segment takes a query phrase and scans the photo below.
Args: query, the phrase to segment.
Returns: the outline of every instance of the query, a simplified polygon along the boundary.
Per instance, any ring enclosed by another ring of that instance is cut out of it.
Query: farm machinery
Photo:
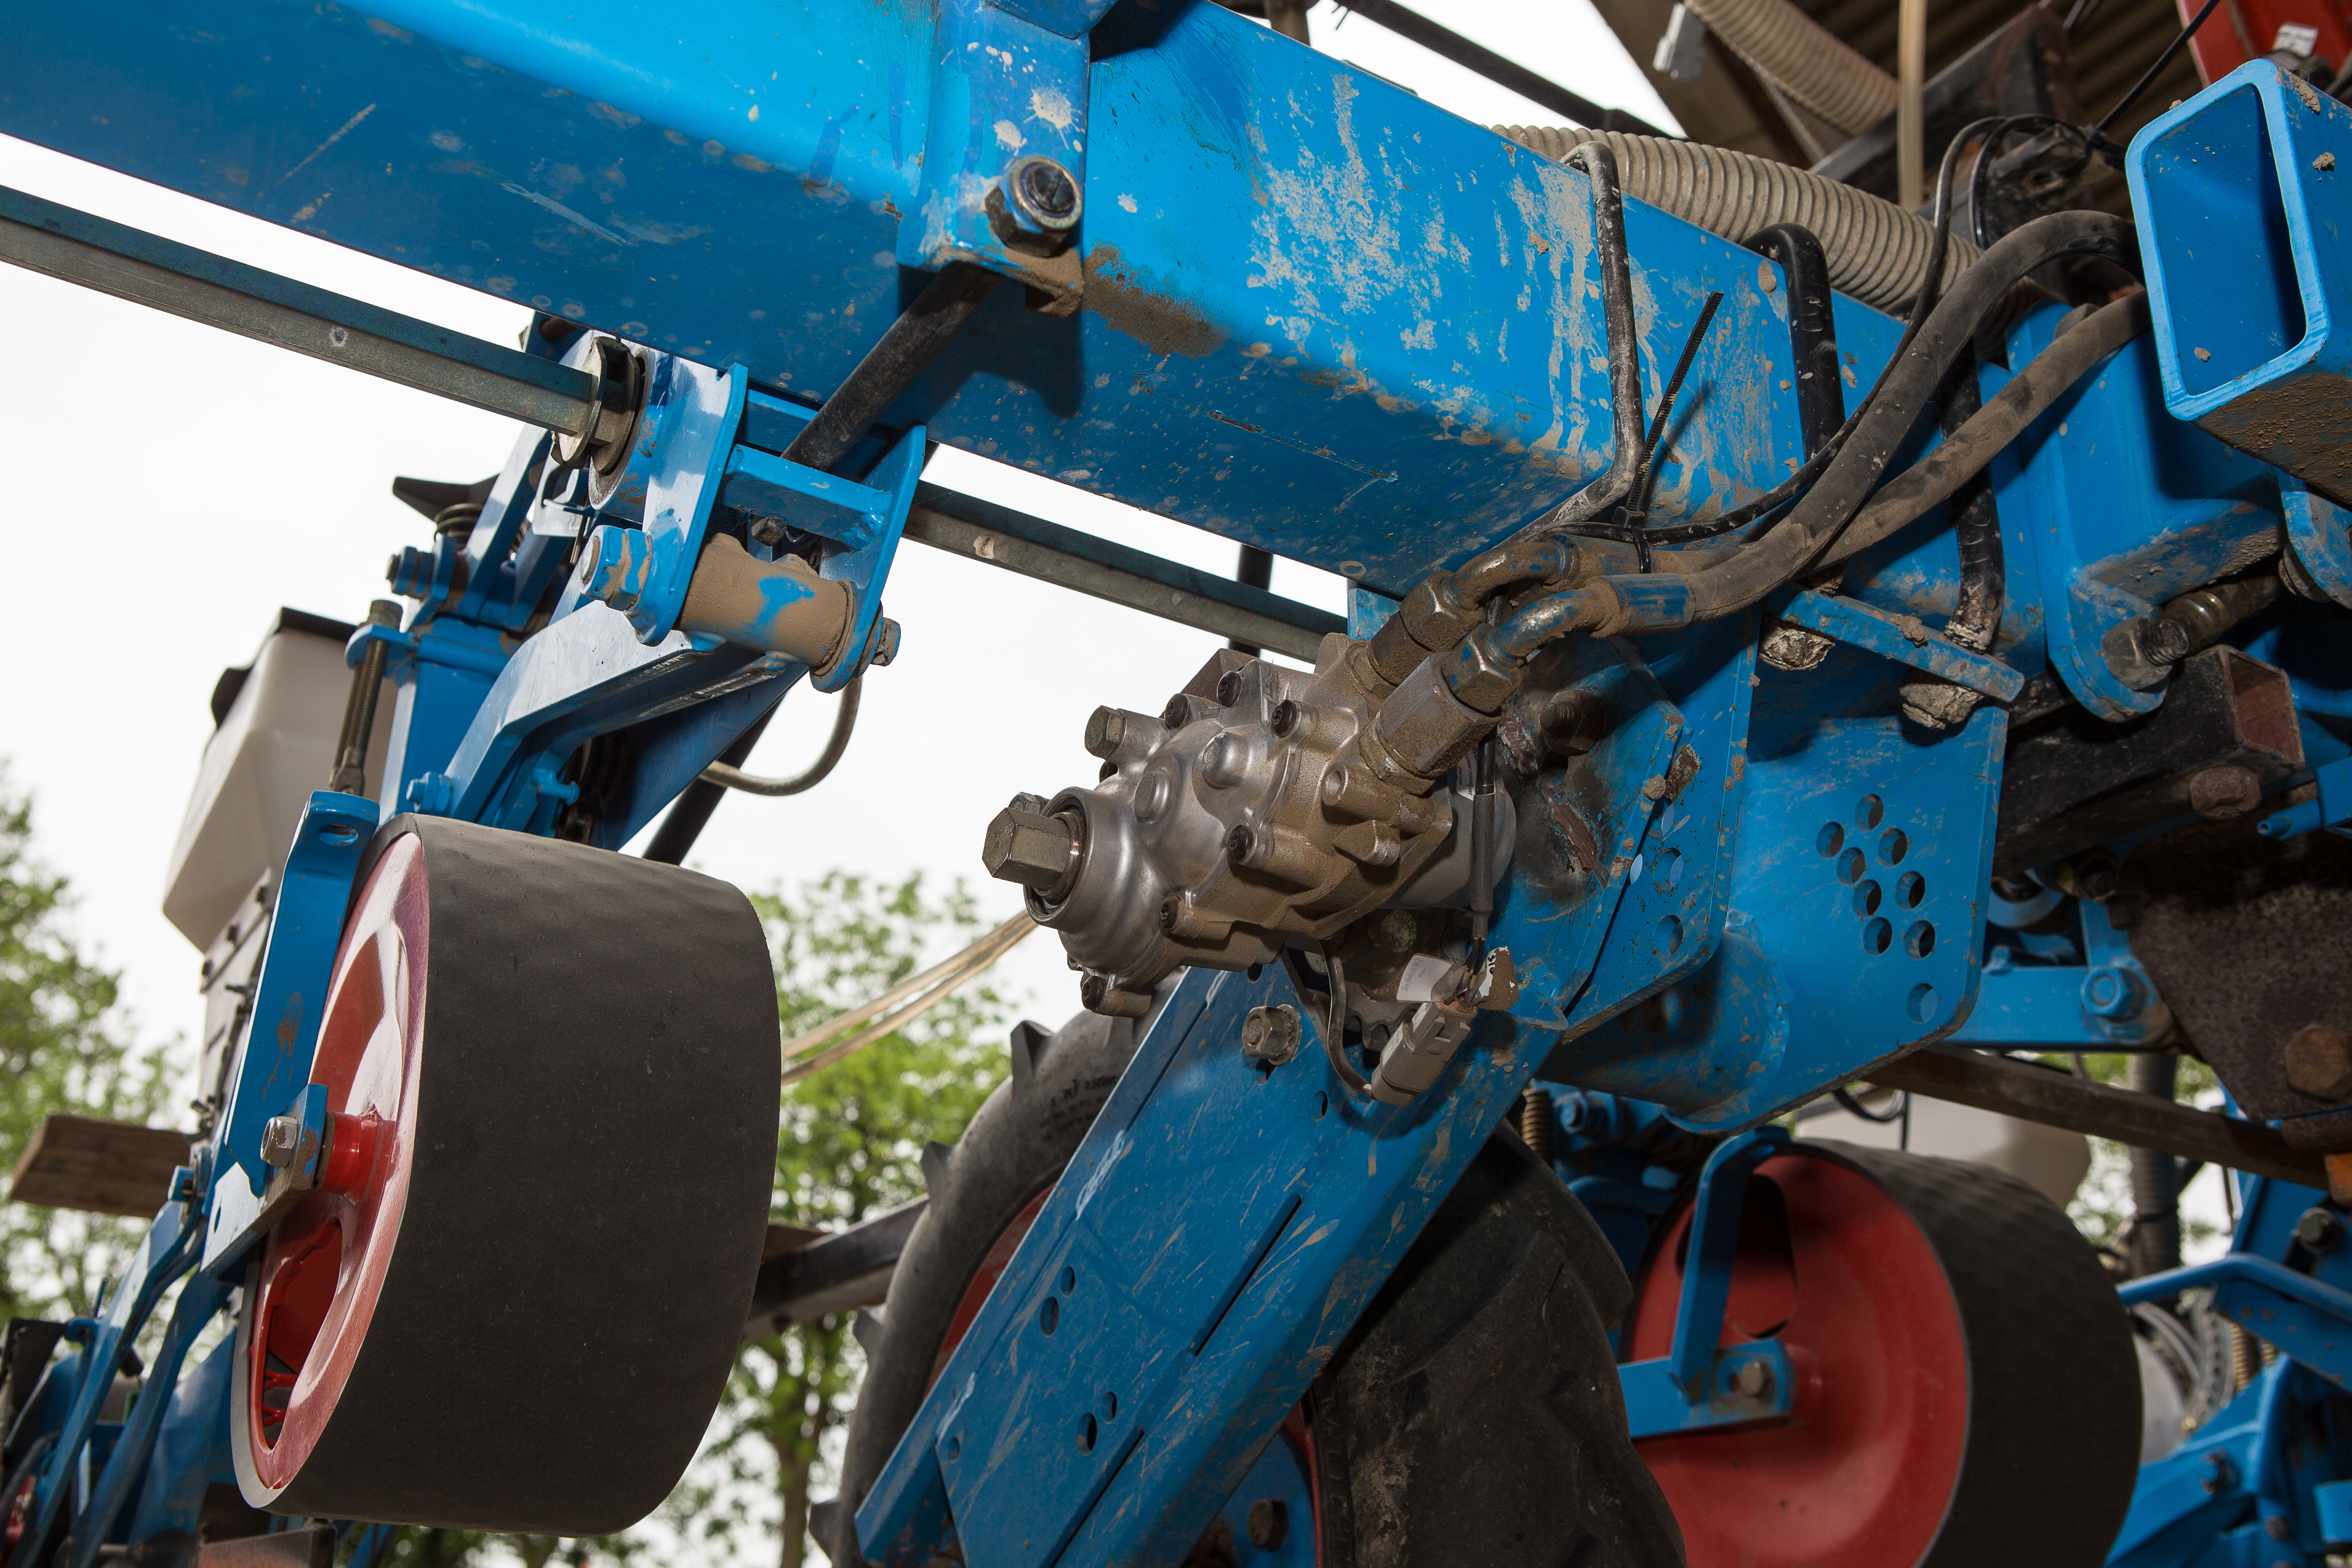
[[[6,260],[519,419],[530,429],[489,480],[398,485],[432,527],[359,625],[289,614],[223,687],[166,907],[205,952],[207,1122],[91,1317],[11,1326],[5,1373],[7,1568],[378,1560],[400,1524],[594,1537],[644,1517],[690,1461],[746,1329],[862,1302],[867,1378],[818,1532],[837,1563],[920,1564],[2318,1564],[2352,1547],[2352,411],[2350,110],[2303,46],[2245,60],[2117,143],[2044,99],[1945,132],[1918,211],[1823,174],[1621,129],[1484,129],[1206,0],[984,0],[704,8],[141,0],[9,11],[0,131],[534,307],[520,349],[480,342],[19,193],[0,192]],[[679,864],[782,700],[923,675],[938,650],[883,613],[893,562],[910,539],[1230,637],[1179,692],[1108,692],[1084,735],[1097,777],[1007,804],[977,847],[1068,952],[1085,1011],[1012,1036],[1010,1076],[956,1146],[930,1152],[926,1205],[769,1258],[779,1065],[772,970],[745,897]],[[1854,1126],[1949,1105],[2131,1145],[2139,1213],[2121,1283],[2042,1191],[1990,1164],[1790,1133],[1827,1101]],[[1045,475],[1346,577],[1345,621],[924,480],[934,443]],[[2228,1172],[2238,1215],[2226,1254],[2180,1266],[2177,1189],[2202,1164]],[[2199,1110],[2168,1090],[2183,1053],[2211,1065],[2228,1103]],[[2131,1052],[2130,1090],[2043,1062]]]

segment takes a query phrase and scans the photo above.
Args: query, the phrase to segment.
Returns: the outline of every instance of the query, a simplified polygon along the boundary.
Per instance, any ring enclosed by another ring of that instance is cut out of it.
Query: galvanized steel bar
[[[925,484],[920,487],[904,533],[907,539],[1311,663],[1324,637],[1347,630],[1344,617],[1244,584],[1087,535],[999,505]]]
[[[240,263],[8,188],[0,187],[0,259],[146,306],[530,424],[573,436],[585,434],[596,384],[590,374]],[[600,419],[599,440],[625,434],[630,411],[613,407]]]

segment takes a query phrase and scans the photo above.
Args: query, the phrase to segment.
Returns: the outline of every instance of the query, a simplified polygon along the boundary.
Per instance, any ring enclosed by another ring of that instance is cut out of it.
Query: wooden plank
[[[45,1119],[17,1163],[10,1182],[9,1200],[26,1205],[150,1218],[167,1200],[173,1170],[188,1163],[190,1136],[177,1131],[54,1113]]]
[[[2321,1156],[2293,1148],[2275,1129],[1990,1055],[1934,1045],[1872,1070],[1868,1082],[2124,1143],[2324,1190],[2328,1181]]]

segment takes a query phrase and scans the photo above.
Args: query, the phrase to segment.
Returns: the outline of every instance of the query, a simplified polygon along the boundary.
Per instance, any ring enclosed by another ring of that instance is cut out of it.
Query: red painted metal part
[[[1683,1529],[1689,1568],[1911,1568],[1932,1547],[1958,1485],[1968,1431],[1968,1352],[1957,1303],[1933,1247],[1910,1216],[1864,1173],[1832,1161],[1795,1152],[1767,1162],[1750,1182],[1722,1343],[1732,1344],[1777,1334],[1803,1374],[1790,1422],[1779,1426],[1646,1439],[1640,1447]],[[1671,1345],[1690,1217],[1687,1206],[1667,1232],[1638,1291],[1623,1353],[1629,1361],[1665,1356]]]
[[[2208,86],[2251,59],[2263,57],[2279,46],[2279,28],[2287,24],[2313,28],[2318,36],[2312,52],[2341,70],[2352,47],[2352,8],[2339,0],[2224,0],[2189,45],[2203,80]],[[2192,20],[2204,0],[2176,0],[2183,26]]]
[[[329,1089],[330,1123],[320,1185],[272,1230],[261,1258],[247,1369],[245,1436],[257,1476],[265,1488],[281,1489],[299,1471],[332,1412],[367,1331],[397,1240],[413,1149],[428,940],[424,858],[418,839],[404,836],[383,852],[361,891],[335,962],[312,1078]]]

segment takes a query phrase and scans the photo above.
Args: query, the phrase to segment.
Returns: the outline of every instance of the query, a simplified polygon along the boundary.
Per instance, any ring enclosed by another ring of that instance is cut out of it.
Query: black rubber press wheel
[[[2115,1289],[2073,1225],[2038,1192],[2000,1171],[1933,1157],[1807,1140],[1762,1164],[1748,1184],[1722,1344],[1777,1337],[1800,1373],[1792,1419],[1783,1426],[1648,1439],[1640,1446],[1676,1512],[1696,1568],[2098,1568],[2122,1523],[2137,1480],[2141,1426],[2137,1357]],[[1674,1334],[1690,1212],[1687,1203],[1661,1227],[1625,1335],[1628,1361],[1665,1356]]]
[[[320,1185],[270,1232],[245,1291],[231,1422],[236,1474],[248,1501],[281,1513],[579,1537],[624,1529],[661,1502],[693,1454],[730,1371],[760,1258],[773,1176],[780,1069],[774,985],[760,921],[736,889],[694,873],[579,846],[439,819],[399,816],[371,845],[332,972],[312,1080],[327,1086],[332,1117]]]
[[[1633,1447],[1603,1321],[1622,1311],[1632,1289],[1608,1244],[1574,1196],[1512,1136],[1491,1141],[1440,1207],[1339,1352],[1187,1557],[1183,1568],[1461,1568],[1465,1567],[1680,1568],[1673,1515]],[[847,1441],[841,1500],[822,1507],[818,1531],[837,1566],[859,1562],[851,1516],[1003,1272],[1135,1047],[1138,1026],[1083,1014],[1051,1037],[1027,1025],[1014,1037],[1014,1078],[992,1096],[954,1149],[934,1149],[926,1164],[932,1202],[900,1258]]]

